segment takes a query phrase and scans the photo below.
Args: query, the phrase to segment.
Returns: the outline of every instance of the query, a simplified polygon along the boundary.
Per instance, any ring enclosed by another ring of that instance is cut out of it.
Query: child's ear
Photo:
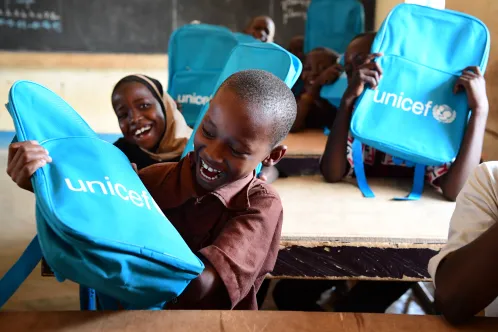
[[[279,145],[272,149],[272,150],[268,156],[262,161],[263,166],[269,167],[274,165],[278,163],[284,156],[287,150],[287,146],[283,145]]]

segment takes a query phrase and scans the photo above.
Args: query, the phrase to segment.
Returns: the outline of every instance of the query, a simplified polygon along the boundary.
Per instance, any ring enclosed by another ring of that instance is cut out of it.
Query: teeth
[[[141,134],[146,131],[151,129],[151,126],[146,126],[141,128],[136,130],[135,135],[137,136]]]
[[[200,172],[203,177],[209,180],[214,180],[220,176],[221,173],[222,172],[209,166],[201,159],[201,172]],[[206,174],[202,171],[204,169],[212,173],[215,173],[215,176],[212,177]]]

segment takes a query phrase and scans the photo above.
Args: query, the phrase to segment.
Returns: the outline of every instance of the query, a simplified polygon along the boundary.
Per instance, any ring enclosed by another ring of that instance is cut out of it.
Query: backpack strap
[[[423,190],[424,186],[425,174],[425,165],[419,164],[415,164],[415,168],[413,184],[412,190],[410,194],[408,196],[404,197],[397,197],[393,199],[399,201],[415,200],[419,200],[421,197]]]
[[[80,310],[83,311],[93,311],[97,310],[97,305],[96,294],[95,290],[91,288],[87,288],[86,286],[80,285],[79,289],[80,303]]]
[[[16,263],[10,268],[0,281],[0,307],[2,307],[16,291],[19,287],[30,274],[40,261],[42,257],[42,251],[37,236],[35,236]]]
[[[359,188],[364,196],[364,197],[369,198],[374,198],[375,196],[369,186],[367,182],[364,168],[362,144],[359,140],[355,139],[353,142],[352,146],[354,170]]]

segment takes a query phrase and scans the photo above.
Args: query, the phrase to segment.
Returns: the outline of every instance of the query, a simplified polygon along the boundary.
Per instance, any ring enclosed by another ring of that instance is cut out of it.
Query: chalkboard
[[[310,0],[0,0],[0,49],[22,51],[49,51],[115,53],[155,53],[164,54],[167,50],[169,37],[174,29],[195,20],[211,24],[224,25],[235,31],[242,31],[252,16],[267,15],[274,19],[276,26],[276,42],[285,46],[293,36],[304,33],[306,13]],[[375,0],[364,0],[367,31],[373,28]]]

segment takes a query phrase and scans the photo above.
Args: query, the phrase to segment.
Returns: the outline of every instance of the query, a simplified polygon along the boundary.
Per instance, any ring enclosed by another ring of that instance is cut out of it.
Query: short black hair
[[[332,56],[338,58],[340,57],[340,54],[337,52],[329,48],[323,47],[317,47],[313,49],[308,53],[317,52],[323,52],[332,57]]]
[[[367,31],[369,32],[365,32],[357,35],[350,41],[352,42],[357,39],[364,37],[371,36],[371,37],[375,37],[377,33],[376,31]]]
[[[295,120],[297,112],[297,106],[295,98],[291,90],[281,79],[269,72],[262,70],[244,70],[231,75],[223,82],[218,91],[222,89],[227,88],[234,92],[242,101],[255,106],[254,110],[257,114],[258,118],[267,123],[271,129],[270,136],[270,141],[273,147],[282,141],[288,134]]]

